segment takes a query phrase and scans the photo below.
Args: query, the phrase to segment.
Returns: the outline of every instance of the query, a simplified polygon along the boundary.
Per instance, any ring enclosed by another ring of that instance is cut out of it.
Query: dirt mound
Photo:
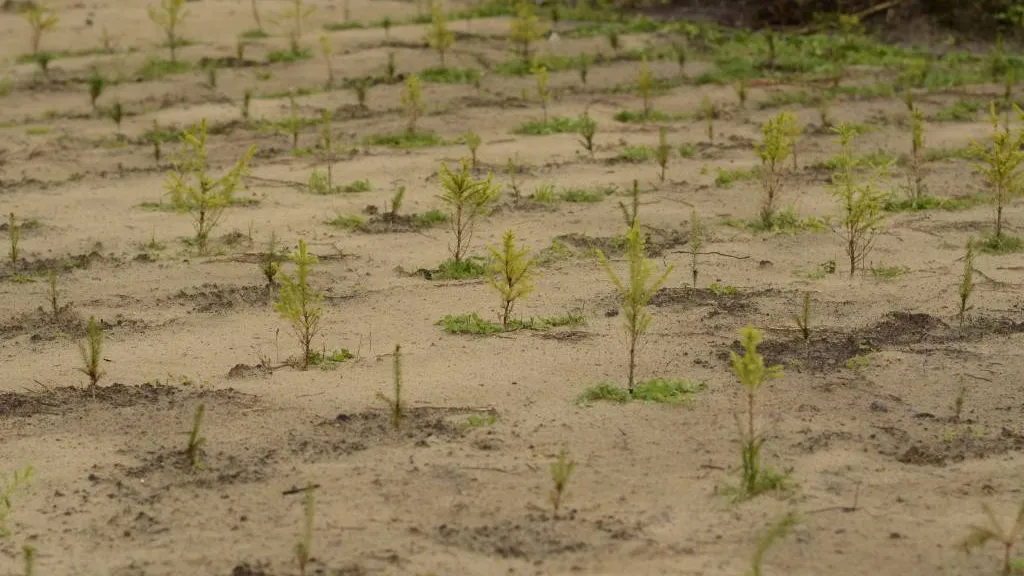
[[[149,405],[161,403],[173,403],[189,399],[201,399],[206,398],[238,403],[252,400],[251,396],[230,389],[212,390],[189,390],[161,384],[145,384],[134,386],[115,383],[108,386],[99,385],[93,388],[79,387],[63,387],[44,389],[37,392],[17,393],[12,392],[0,393],[0,417],[28,417],[38,414],[63,414],[77,409],[89,403],[119,408],[140,405]]]

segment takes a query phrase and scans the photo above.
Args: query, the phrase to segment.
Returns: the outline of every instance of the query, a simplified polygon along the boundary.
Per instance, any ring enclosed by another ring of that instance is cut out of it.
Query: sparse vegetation
[[[500,188],[492,184],[493,176],[489,174],[486,179],[473,178],[468,161],[463,161],[459,172],[454,172],[448,168],[447,164],[442,164],[439,174],[444,192],[439,198],[450,208],[450,220],[454,243],[448,247],[455,265],[461,264],[467,255],[476,225],[480,218],[487,214],[500,193]]]
[[[991,201],[995,206],[996,217],[993,235],[983,241],[982,250],[997,253],[1015,250],[1021,244],[1019,239],[1005,236],[1003,229],[1003,217],[1004,209],[1013,197],[1019,195],[1024,189],[1024,129],[1019,130],[1015,136],[1009,128],[1000,127],[994,103],[990,110],[990,119],[993,130],[991,145],[985,146],[973,140],[970,147],[979,160],[977,170],[982,175],[989,187],[989,194]],[[1017,114],[1024,120],[1024,113],[1017,107]]]
[[[553,486],[550,496],[550,501],[552,505],[554,514],[557,517],[563,501],[567,494],[567,486],[576,467],[576,462],[570,459],[568,451],[563,448],[559,453],[554,463],[552,463],[550,468]]]
[[[78,344],[83,366],[77,369],[89,378],[89,386],[94,388],[105,373],[100,367],[104,338],[104,331],[102,326],[97,321],[94,316],[90,316],[86,330],[86,337],[85,341]]]
[[[515,234],[509,229],[504,235],[500,247],[489,246],[490,258],[488,282],[499,292],[501,299],[500,318],[504,329],[508,329],[513,309],[516,302],[533,292],[533,269],[536,265],[536,261],[529,256],[529,250],[525,248],[518,248],[515,244]]]
[[[302,355],[299,361],[302,370],[306,370],[310,364],[312,341],[320,331],[323,312],[321,305],[322,294],[310,285],[310,278],[312,267],[317,261],[316,256],[309,254],[306,241],[301,238],[297,250],[290,256],[296,270],[293,276],[280,271],[278,275],[280,286],[277,299],[274,304],[274,308],[289,325],[300,346]]]
[[[996,514],[990,505],[986,503],[982,505],[986,516],[987,524],[983,526],[979,525],[971,525],[969,534],[964,540],[962,544],[963,549],[968,553],[983,547],[992,541],[1003,547],[1001,570],[1001,576],[1009,576],[1014,573],[1015,562],[1012,556],[1012,552],[1024,532],[1024,503],[1019,507],[1012,523],[1006,527],[997,519]]]

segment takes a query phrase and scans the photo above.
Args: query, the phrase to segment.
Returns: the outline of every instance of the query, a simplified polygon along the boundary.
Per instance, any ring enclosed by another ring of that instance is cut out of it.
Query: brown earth
[[[586,107],[599,126],[597,160],[584,156],[574,135],[520,136],[511,131],[541,111],[518,97],[532,79],[486,75],[480,86],[425,84],[430,110],[422,125],[451,140],[472,129],[482,136],[481,162],[497,170],[518,155],[527,194],[541,184],[617,190],[602,202],[500,210],[482,223],[473,244],[478,254],[510,228],[537,253],[547,249],[537,291],[518,308],[526,318],[583,309],[585,327],[480,338],[444,334],[435,323],[444,315],[474,312],[493,320],[497,297],[483,281],[433,282],[409,271],[433,269],[448,256],[445,226],[346,231],[324,223],[336,215],[385,206],[397,185],[405,185],[407,214],[441,208],[436,169],[465,155],[463,145],[405,150],[361,146],[364,136],[402,129],[398,84],[372,87],[368,111],[359,111],[352,91],[320,92],[297,99],[305,117],[335,110],[335,138],[353,151],[333,166],[337,180],[371,180],[371,192],[318,196],[304,190],[316,157],[293,157],[288,136],[247,129],[237,111],[244,89],[253,88],[252,118],[281,119],[288,113],[288,87],[320,87],[325,74],[322,60],[220,69],[215,90],[200,71],[110,86],[98,103],[123,102],[128,112],[118,139],[108,119],[93,117],[82,81],[93,65],[112,75],[161,52],[142,6],[56,2],[62,25],[43,40],[50,51],[95,48],[106,26],[120,53],[56,59],[48,82],[28,63],[8,67],[17,87],[0,101],[0,212],[39,222],[22,235],[23,262],[0,270],[0,473],[31,464],[36,475],[12,500],[11,536],[0,540],[0,572],[21,573],[21,546],[35,546],[39,574],[297,574],[293,551],[302,527],[302,497],[292,489],[317,483],[313,574],[742,574],[763,529],[793,508],[802,521],[767,557],[768,574],[988,574],[997,571],[995,556],[963,554],[957,545],[987,500],[1008,518],[1021,500],[1024,312],[1021,256],[978,256],[975,306],[963,330],[955,317],[963,243],[990,226],[990,207],[891,216],[871,258],[873,267],[898,270],[896,277],[845,274],[841,242],[830,232],[767,236],[724,224],[757,216],[758,182],[715,188],[715,168],[752,169],[761,125],[775,110],[736,110],[732,88],[683,84],[657,97],[655,107],[669,114],[693,113],[705,94],[731,110],[717,125],[717,145],[706,145],[701,123],[668,123],[671,143],[698,146],[695,158],[673,158],[664,184],[652,163],[616,162],[622,143],[656,145],[657,126],[615,123],[615,112],[640,107],[637,97],[610,88],[633,81],[635,62],[595,66],[584,90],[573,72],[554,73],[552,114],[574,117]],[[589,250],[604,247],[621,270],[615,235],[623,223],[618,205],[635,178],[643,190],[640,210],[656,263],[677,266],[651,308],[654,320],[640,355],[640,377],[680,377],[708,384],[691,406],[576,404],[576,397],[593,382],[624,379],[625,343],[612,286]],[[204,117],[221,128],[210,140],[212,162],[223,167],[253,143],[260,147],[244,197],[259,201],[226,211],[211,256],[196,256],[181,241],[192,233],[189,216],[140,208],[161,199],[167,160],[157,166],[142,136],[153,124],[184,127]],[[349,349],[356,357],[329,370],[281,367],[297,349],[274,310],[257,260],[272,231],[291,249],[304,237],[320,260],[313,283],[325,292],[325,321],[316,349]],[[761,395],[766,461],[792,475],[792,491],[735,504],[721,492],[739,477],[735,419],[741,397],[727,359],[747,323],[765,329],[764,354],[787,368]],[[436,56],[421,48],[424,26],[397,26],[386,41],[380,28],[331,32],[338,77],[380,75],[391,50],[404,74],[435,65]],[[182,59],[232,58],[235,35],[252,26],[248,3],[191,2]],[[836,216],[823,172],[808,167],[836,153],[834,137],[810,129],[801,142],[801,168],[788,178],[782,201],[805,216]],[[869,99],[834,103],[836,119],[868,124],[857,151],[908,152],[909,135],[888,119],[903,112],[897,100]],[[452,24],[462,34],[450,58],[459,67],[507,58],[507,21],[499,18]],[[960,196],[982,190],[969,162],[930,162],[926,184],[938,196]],[[91,315],[107,329],[100,388],[86,390],[76,346]],[[400,433],[392,431],[378,393],[390,394],[391,349],[401,342],[410,413]],[[691,208],[702,214],[713,239],[701,257],[700,290],[691,290],[686,245]],[[549,465],[562,447],[578,462],[564,511],[551,513]],[[928,124],[928,147],[958,147],[989,132],[980,116],[976,122]],[[353,19],[410,18],[417,8],[401,2],[351,0]],[[203,470],[193,471],[182,454],[194,411],[205,404]],[[29,45],[26,26],[14,13],[0,14],[0,45],[11,60]],[[312,47],[323,23],[342,20],[341,4],[320,4],[303,41]],[[812,337],[805,344],[792,324],[805,290],[813,295]],[[592,37],[543,47],[566,54],[603,49],[603,39]],[[50,315],[44,271],[56,268],[63,309]],[[286,42],[277,37],[251,42],[245,58],[256,62]],[[959,95],[934,93],[918,98],[928,115],[952,103]],[[750,102],[763,101],[785,86],[752,87]],[[1024,210],[1014,204],[1005,215],[1014,231],[1024,224]],[[676,65],[661,61],[652,66],[661,77],[673,77]],[[814,127],[815,109],[795,108],[800,121]],[[953,401],[965,389],[964,413],[954,421]],[[658,39],[634,34],[623,45],[638,47]],[[992,95],[999,88],[979,85],[966,92]],[[311,147],[317,136],[309,127],[299,143]],[[829,260],[839,262],[836,273],[817,273]],[[711,66],[694,59],[688,75]],[[265,18],[284,3],[264,5]]]

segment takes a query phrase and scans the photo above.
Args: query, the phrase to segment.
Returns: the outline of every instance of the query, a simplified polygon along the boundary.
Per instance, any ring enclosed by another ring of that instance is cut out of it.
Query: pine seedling
[[[331,127],[331,116],[329,111],[325,109],[322,113],[321,144],[323,151],[323,159],[326,165],[327,181],[327,192],[333,191],[333,170],[334,154],[333,137]]]
[[[370,78],[357,78],[352,80],[348,84],[351,89],[352,89],[356,96],[358,106],[363,110],[367,109],[366,101],[369,89],[372,85]]]
[[[682,79],[686,78],[685,68],[687,60],[687,49],[685,44],[681,42],[673,43],[673,50],[678,68],[679,77]]]
[[[122,104],[118,100],[111,107],[108,113],[110,118],[114,121],[117,135],[121,133],[121,127],[124,111]]]
[[[821,88],[819,92],[817,106],[820,124],[823,129],[831,128],[833,124],[830,113],[830,96],[829,91],[825,88]]]
[[[916,208],[925,195],[923,163],[924,159],[924,114],[920,109],[911,105],[909,113],[910,117],[912,140],[911,156],[909,161],[908,186],[912,202]]]
[[[59,300],[59,292],[57,284],[57,275],[55,270],[52,269],[48,271],[47,279],[48,293],[48,299],[50,306],[51,312],[54,322],[58,320],[60,311]]]
[[[583,147],[593,159],[595,151],[594,139],[596,132],[597,122],[590,117],[588,112],[585,111],[578,119],[580,142]]]
[[[406,113],[408,121],[406,131],[411,134],[415,133],[418,121],[425,111],[426,107],[423,97],[422,85],[419,79],[415,74],[410,74],[407,80],[406,86],[401,95],[401,101]]]
[[[202,460],[202,448],[206,443],[206,438],[201,435],[201,430],[205,409],[205,405],[201,403],[197,407],[194,416],[185,452],[188,461],[193,470],[197,471],[204,469],[204,464]]]
[[[268,240],[266,251],[260,257],[260,270],[265,278],[268,289],[272,288],[276,283],[276,279],[280,270],[280,262],[282,258],[279,254],[279,243],[275,232],[272,232]]]
[[[405,417],[405,403],[402,394],[403,385],[402,380],[401,346],[396,344],[393,354],[392,368],[393,382],[393,396],[391,399],[380,392],[376,396],[388,406],[390,420],[394,430],[398,431]]]
[[[791,112],[782,112],[777,116],[770,119],[762,126],[763,140],[762,144],[757,147],[757,152],[761,162],[759,173],[759,179],[764,194],[760,213],[762,229],[772,230],[777,209],[777,198],[782,189],[784,164],[791,152],[791,142],[787,127],[790,123],[794,122]]]
[[[259,12],[258,0],[251,0],[251,11],[255,22],[257,26],[257,30],[262,33],[264,30],[260,10]]]
[[[397,217],[404,203],[404,199],[406,194],[406,186],[399,186],[391,199],[390,204],[391,207],[390,212],[393,221]]]
[[[489,174],[485,179],[475,179],[471,173],[468,161],[463,160],[459,172],[452,172],[446,164],[442,163],[439,173],[443,189],[440,199],[451,210],[450,219],[454,242],[449,248],[454,263],[459,264],[467,255],[477,221],[489,212],[492,205],[498,198],[500,188],[493,184],[493,175]]]
[[[801,136],[803,129],[795,115],[790,113],[785,116],[783,123],[783,127],[789,141],[789,147],[791,151],[792,163],[792,169],[795,173],[798,169],[798,149],[797,145]]]
[[[537,95],[543,110],[543,120],[546,125],[548,121],[548,107],[551,97],[551,91],[549,85],[549,76],[546,66],[535,66],[532,71],[535,81]]]
[[[108,30],[106,27],[103,27],[101,34],[101,40],[102,52],[105,54],[110,54],[114,52],[113,42]]]
[[[613,26],[606,31],[606,38],[611,49],[614,55],[618,55],[621,45],[621,38],[618,29]]]
[[[79,350],[84,365],[77,370],[89,377],[90,384],[90,388],[96,386],[99,380],[104,373],[100,368],[100,363],[104,338],[104,332],[102,327],[92,315],[87,323],[86,340],[79,343]]]
[[[289,94],[289,104],[290,114],[283,122],[284,128],[291,134],[292,151],[297,150],[299,138],[303,124],[303,120],[299,113],[298,106],[293,92]]]
[[[393,52],[389,52],[387,57],[386,70],[386,75],[389,81],[394,81],[397,75],[397,71],[395,55]]]
[[[182,134],[183,147],[180,158],[173,169],[169,171],[165,185],[172,206],[191,215],[195,232],[195,241],[201,253],[205,253],[210,233],[218,224],[226,208],[232,204],[235,192],[248,169],[249,163],[256,150],[255,146],[250,147],[231,169],[217,179],[209,173],[207,145],[207,124],[204,118],[198,126]]]
[[[556,518],[564,500],[568,494],[567,487],[576,466],[576,462],[570,459],[568,452],[564,447],[560,451],[555,462],[551,464],[550,469],[553,486],[549,498],[553,508],[554,515]]]
[[[37,552],[35,547],[25,544],[22,549],[24,565],[24,576],[34,576],[35,572],[34,570],[36,554]]]
[[[636,219],[625,236],[626,254],[629,265],[628,275],[623,278],[619,277],[602,251],[597,250],[597,256],[620,295],[628,341],[628,356],[627,388],[630,396],[634,394],[636,361],[638,343],[650,325],[652,318],[646,308],[654,294],[661,288],[672,270],[671,265],[659,274],[654,263],[645,257],[645,239],[640,228],[640,221]]]
[[[160,138],[160,127],[158,121],[154,118],[153,124],[153,128],[151,140],[153,147],[153,154],[154,160],[158,165],[162,158],[162,146]]]
[[[16,219],[15,215],[12,211],[9,215],[8,226],[8,231],[10,243],[10,247],[9,254],[12,265],[16,265],[19,259],[20,250],[21,225]]]
[[[302,537],[296,544],[295,549],[296,560],[302,576],[306,575],[306,568],[312,556],[312,547],[314,535],[315,521],[315,500],[314,493],[316,486],[311,484],[301,491],[304,493],[303,509],[304,521]]]
[[[427,40],[430,47],[438,53],[441,68],[446,68],[446,53],[452,46],[455,40],[455,36],[448,26],[446,17],[443,10],[443,6],[440,0],[434,0],[431,4],[431,25],[427,35]]]
[[[805,292],[803,296],[802,303],[801,314],[793,317],[795,323],[805,344],[809,344],[811,333],[811,301],[809,292]]]
[[[500,317],[503,327],[507,329],[512,318],[512,313],[516,302],[533,292],[533,269],[536,265],[536,261],[529,256],[529,249],[524,247],[518,249],[515,244],[515,236],[512,230],[507,230],[503,236],[502,245],[498,247],[488,246],[490,257],[488,283],[499,292],[501,299]]]
[[[660,168],[659,181],[664,183],[670,155],[672,149],[667,140],[667,128],[663,126],[659,128],[659,144],[656,150],[656,159]]]
[[[698,269],[698,260],[706,240],[706,233],[704,225],[695,209],[691,211],[688,248],[691,258],[692,289],[696,290],[698,281],[699,270]]]
[[[295,275],[291,276],[281,271],[278,276],[281,284],[277,300],[273,306],[282,318],[287,321],[300,346],[302,352],[301,369],[306,370],[309,365],[313,338],[318,334],[323,313],[321,305],[322,294],[310,286],[309,279],[312,267],[317,261],[316,256],[308,253],[306,240],[300,239],[297,251],[291,255],[291,260],[295,266]]]
[[[1024,532],[1024,503],[1018,509],[1014,521],[1010,526],[1006,527],[998,520],[994,511],[987,502],[983,507],[987,521],[986,526],[972,525],[969,533],[961,545],[967,554],[983,547],[990,542],[995,542],[1003,546],[1003,555],[1001,571],[1001,576],[1010,576],[1014,571],[1014,563],[1011,553]]]
[[[968,307],[968,302],[974,290],[974,285],[973,278],[975,257],[974,246],[974,239],[972,238],[967,241],[964,259],[964,266],[961,280],[958,292],[960,301],[958,314],[959,324],[962,331],[967,311],[972,307]]]
[[[765,38],[768,50],[768,55],[767,60],[764,64],[763,67],[767,69],[773,69],[776,67],[777,55],[777,36],[774,30],[769,27],[765,32]]]
[[[850,278],[854,275],[858,268],[862,268],[873,247],[880,225],[884,220],[882,209],[884,195],[871,183],[859,183],[853,169],[855,161],[850,144],[855,133],[855,129],[844,123],[838,126],[841,149],[838,170],[832,177],[832,193],[840,203],[842,213],[839,234],[843,241],[850,266]]]
[[[714,126],[715,108],[708,95],[704,94],[702,101],[702,112],[706,125],[706,131],[709,143],[714,144]]]
[[[381,24],[384,31],[385,39],[390,39],[390,32],[393,22],[390,16],[385,16]]]
[[[94,112],[98,111],[97,102],[105,87],[105,79],[97,70],[93,70],[87,78],[88,89],[89,91],[90,105]]]
[[[735,87],[736,92],[740,109],[743,110],[746,108],[746,104],[748,97],[748,82],[745,78],[738,81]]]
[[[632,185],[630,196],[632,203],[628,206],[624,203],[620,201],[619,206],[623,216],[625,227],[628,229],[634,226],[639,217],[639,207],[640,205],[638,180],[634,179]]]
[[[994,102],[990,108],[990,118],[993,128],[992,142],[990,146],[984,146],[972,139],[970,146],[975,156],[980,159],[976,170],[984,177],[988,185],[991,200],[996,206],[996,214],[995,229],[993,241],[998,244],[1003,240],[1003,212],[1010,200],[1024,190],[1024,152],[1021,148],[1024,143],[1024,128],[1015,137],[1008,128],[1000,128]],[[1020,108],[1016,108],[1018,115],[1024,116]]]
[[[235,53],[235,60],[239,66],[243,65],[245,61],[245,52],[247,45],[246,39],[240,36],[236,38]]]
[[[751,559],[751,576],[763,576],[763,560],[768,551],[780,541],[786,537],[799,522],[797,515],[793,510],[785,514],[781,519],[771,525],[758,539],[756,547]]]
[[[1012,68],[1006,71],[1004,82],[1004,91],[1003,98],[1005,110],[1004,125],[1009,130],[1011,112],[1014,106],[1013,93],[1014,87],[1016,83],[1016,69]]]
[[[15,470],[9,479],[0,480],[0,538],[5,538],[11,535],[11,531],[6,524],[13,510],[12,503],[14,496],[20,491],[24,489],[34,473],[32,466],[27,466],[20,470]]]
[[[547,31],[546,26],[541,22],[536,14],[534,3],[528,0],[520,0],[517,5],[515,18],[511,22],[509,39],[516,48],[522,61],[530,61],[533,44],[541,39]]]
[[[299,53],[301,50],[300,42],[303,32],[303,23],[307,19],[315,12],[316,7],[304,7],[303,0],[293,0],[292,5],[282,10],[279,14],[276,23],[280,26],[288,26],[286,32],[288,36],[290,50],[294,53]]]
[[[187,13],[185,6],[186,0],[160,0],[159,6],[147,6],[148,18],[163,31],[167,47],[169,48],[171,62],[176,62],[177,47],[183,43],[180,34],[180,27]]]
[[[760,455],[765,440],[755,426],[756,395],[762,384],[767,381],[782,376],[782,366],[766,367],[763,358],[757,349],[762,339],[762,332],[749,325],[741,331],[741,341],[744,351],[743,357],[730,350],[733,371],[744,390],[746,402],[745,411],[746,417],[745,422],[740,418],[740,433],[742,468],[742,480],[739,492],[746,497],[752,497],[766,490],[777,487],[782,480],[771,470],[763,467]]]
[[[241,110],[242,118],[245,123],[248,124],[250,117],[250,108],[252,96],[252,89],[245,89],[243,96]]]
[[[644,55],[641,62],[636,81],[637,90],[642,99],[644,119],[648,119],[653,111],[652,102],[652,96],[655,83],[655,79],[647,59],[646,55]]]
[[[507,172],[510,180],[509,184],[512,190],[513,201],[517,206],[521,199],[521,183],[517,178],[519,167],[516,160],[511,157],[507,159]]]
[[[211,88],[209,89],[215,90],[217,86],[217,72],[218,66],[214,63],[210,63],[205,69],[207,76],[207,85]]]
[[[581,54],[577,60],[577,69],[581,83],[584,86],[588,85],[587,84],[589,73],[589,57],[585,54]]]
[[[479,135],[474,132],[469,132],[464,135],[464,139],[471,156],[471,167],[474,172],[477,170],[478,160],[477,152],[481,144],[481,139]]]
[[[39,54],[42,40],[44,33],[56,27],[60,19],[55,12],[44,6],[33,3],[28,3],[29,7],[19,13],[31,28],[31,54]]]
[[[328,91],[332,90],[334,86],[334,75],[332,63],[333,47],[328,36],[326,35],[321,35],[319,39],[319,43],[322,55],[325,63],[327,74],[327,78],[325,86]]]

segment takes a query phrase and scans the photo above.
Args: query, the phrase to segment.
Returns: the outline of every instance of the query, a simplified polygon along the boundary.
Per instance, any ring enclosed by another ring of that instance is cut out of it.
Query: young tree
[[[756,150],[761,161],[759,173],[759,178],[764,194],[760,214],[762,227],[767,230],[772,229],[775,214],[777,210],[776,201],[782,186],[784,162],[790,154],[792,145],[787,127],[793,121],[793,115],[785,110],[762,126],[763,142]]]
[[[646,308],[654,294],[663,286],[673,268],[670,266],[658,274],[655,264],[645,257],[645,240],[640,228],[639,220],[635,218],[625,237],[626,252],[629,268],[627,276],[621,278],[614,270],[604,253],[598,250],[597,256],[620,295],[628,341],[629,354],[627,380],[627,388],[631,397],[634,393],[635,385],[636,354],[639,341],[648,328],[652,319]]]
[[[28,3],[30,7],[27,8],[21,12],[22,18],[28,23],[32,30],[31,39],[31,54],[39,54],[42,37],[45,32],[56,27],[59,21],[57,14],[45,6]]]
[[[310,17],[316,10],[316,6],[305,7],[302,0],[293,0],[292,5],[281,10],[275,22],[278,26],[285,28],[289,41],[289,46],[292,53],[299,53],[301,49],[300,41],[303,33],[304,21]]]
[[[101,324],[96,321],[95,317],[91,316],[88,321],[85,341],[79,343],[79,349],[83,364],[78,370],[90,378],[90,387],[95,387],[104,373],[100,366],[100,362],[102,355],[104,332]]]
[[[832,175],[832,193],[840,203],[842,211],[839,233],[844,242],[850,266],[850,277],[854,275],[857,269],[862,267],[873,247],[880,225],[884,220],[882,206],[885,195],[872,184],[859,182],[854,170],[855,161],[850,144],[856,132],[852,127],[844,123],[838,126],[841,147],[838,170]]]
[[[507,230],[503,237],[501,248],[488,246],[491,256],[489,282],[499,293],[502,299],[501,320],[504,328],[508,328],[514,305],[520,299],[528,295],[534,290],[532,270],[536,266],[536,261],[530,257],[528,248],[516,248],[515,243],[515,236],[512,230]]]
[[[530,61],[532,45],[541,38],[547,32],[547,28],[539,19],[536,14],[533,2],[529,0],[520,0],[517,6],[517,17],[511,21],[510,36],[510,41],[517,46],[520,57],[523,61]]]
[[[549,85],[549,76],[546,66],[540,65],[533,68],[532,72],[535,79],[537,95],[542,107],[543,113],[543,118],[545,125],[548,121],[548,107],[551,97],[551,91]]]
[[[745,401],[745,418],[739,417],[742,465],[742,476],[741,493],[748,498],[777,485],[777,476],[770,470],[763,467],[760,458],[760,453],[765,440],[756,427],[755,422],[756,395],[763,383],[782,376],[782,366],[765,367],[764,359],[757,349],[763,337],[760,331],[749,325],[741,331],[741,343],[744,349],[743,357],[730,350],[734,374],[744,389]]]
[[[207,126],[204,118],[199,125],[182,135],[183,148],[181,156],[174,169],[169,172],[165,186],[173,206],[192,215],[196,235],[195,239],[201,253],[205,253],[210,233],[216,227],[225,209],[231,204],[242,177],[247,173],[249,162],[257,149],[253,145],[233,167],[220,177],[216,178],[209,174],[207,144]]]
[[[422,85],[419,79],[415,74],[410,74],[406,82],[406,86],[401,95],[401,100],[402,104],[405,109],[408,120],[406,131],[411,134],[416,132],[418,119],[422,116],[426,108],[423,98]]]
[[[431,26],[427,34],[427,39],[430,46],[438,53],[441,67],[446,67],[446,61],[445,56],[447,51],[454,43],[455,39],[455,35],[448,27],[442,4],[439,0],[435,0],[431,5]]]
[[[290,257],[295,266],[294,276],[279,272],[280,287],[277,300],[273,306],[282,318],[287,321],[299,342],[302,353],[301,369],[306,370],[309,365],[312,341],[319,331],[322,314],[322,294],[311,287],[309,281],[312,265],[317,262],[316,256],[308,253],[306,240],[300,239],[297,251]]]
[[[164,32],[166,43],[169,49],[171,62],[176,62],[176,49],[182,42],[179,29],[187,13],[185,6],[186,0],[160,0],[159,7],[149,6],[147,9],[150,20],[160,27]]]
[[[1003,241],[1003,211],[1012,198],[1024,191],[1024,149],[1024,128],[1014,136],[1008,128],[1000,128],[994,102],[990,108],[990,115],[993,131],[991,146],[984,146],[976,141],[971,141],[971,149],[980,160],[977,169],[979,173],[983,175],[989,186],[991,200],[996,206],[996,216],[994,236],[991,241],[995,245],[1001,245]],[[1015,107],[1019,117],[1024,118],[1024,113],[1020,108]]]
[[[476,224],[479,218],[487,214],[500,193],[500,188],[492,183],[493,175],[488,174],[487,179],[475,179],[472,174],[469,162],[463,159],[460,171],[456,172],[451,171],[446,164],[442,163],[439,174],[444,191],[439,198],[451,209],[450,224],[454,237],[454,245],[449,248],[454,263],[459,264],[466,257]]]
[[[641,62],[636,81],[637,89],[642,98],[644,119],[648,119],[652,111],[652,98],[655,82],[654,76],[650,68],[646,55],[644,55]]]

